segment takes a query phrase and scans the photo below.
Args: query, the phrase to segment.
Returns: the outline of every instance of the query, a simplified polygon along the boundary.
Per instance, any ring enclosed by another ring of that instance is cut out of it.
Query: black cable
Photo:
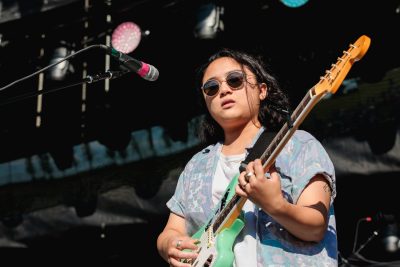
[[[0,102],[0,106],[2,106],[19,101],[31,97],[38,95],[38,93],[39,92],[32,92],[24,94],[14,97],[2,102]],[[81,82],[78,82],[76,83],[62,87],[51,89],[39,91],[41,92],[39,94],[42,95],[52,92],[58,91],[63,89],[75,86],[81,84]]]
[[[399,260],[386,262],[378,261],[373,260],[365,258],[365,257],[358,253],[354,254],[354,256],[358,257],[356,258],[364,262],[369,263],[371,264],[369,265],[365,265],[370,267],[379,266],[400,266],[400,262]]]
[[[362,218],[357,221],[355,232],[354,240],[353,244],[353,248],[352,253],[355,253],[356,249],[357,242],[358,238],[358,234],[359,226],[362,221],[368,221],[368,219],[369,217],[365,218]]]
[[[24,94],[19,95],[8,99],[5,101],[0,102],[0,106],[2,106],[19,101],[32,97],[39,95],[43,95],[49,93],[54,92],[81,84],[85,82],[88,83],[92,83],[100,80],[107,79],[114,79],[120,77],[125,74],[130,72],[125,70],[121,71],[113,71],[109,70],[104,73],[102,73],[94,75],[89,75],[80,81],[66,86],[43,90],[39,91],[31,92]]]
[[[358,249],[358,250],[352,252],[352,253],[348,258],[348,260],[354,259],[359,260],[361,260],[365,262],[372,263],[379,263],[376,261],[370,260],[365,258],[360,254],[359,253],[370,241],[378,235],[378,233],[377,231],[373,231],[373,233]]]
[[[360,256],[359,252],[374,238],[377,236],[378,236],[378,231],[373,231],[373,233],[367,240],[367,241],[362,244],[357,251],[353,252],[354,255]]]
[[[0,92],[16,84],[32,77],[54,66],[62,62],[79,54],[93,48],[102,48],[102,45],[100,44],[95,44],[97,45],[92,45],[84,48],[66,57],[59,61],[45,67],[31,74],[21,78],[1,88],[0,87]]]
[[[360,248],[356,251],[353,252],[348,258],[348,259],[353,260],[351,259],[361,261],[365,263],[369,263],[371,265],[365,265],[368,266],[372,267],[379,266],[400,266],[400,261],[396,260],[397,261],[388,261],[390,262],[372,260],[365,257],[359,253],[371,240],[377,236],[378,236],[378,232],[377,231],[373,231],[373,233],[367,240],[364,244],[360,246]],[[346,261],[348,262],[347,258]]]

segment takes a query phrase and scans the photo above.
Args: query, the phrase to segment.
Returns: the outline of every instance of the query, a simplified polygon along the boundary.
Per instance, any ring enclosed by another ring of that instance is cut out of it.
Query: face
[[[240,64],[233,59],[228,57],[223,57],[215,60],[207,67],[202,80],[202,84],[206,87],[211,84],[215,92],[219,85],[219,91],[211,96],[207,95],[203,89],[203,95],[208,109],[211,115],[218,123],[225,130],[231,127],[243,127],[247,124],[253,123],[259,126],[258,115],[260,101],[266,97],[266,84],[258,84],[254,75],[248,68],[244,68],[245,77],[242,84],[240,79],[243,74]]]

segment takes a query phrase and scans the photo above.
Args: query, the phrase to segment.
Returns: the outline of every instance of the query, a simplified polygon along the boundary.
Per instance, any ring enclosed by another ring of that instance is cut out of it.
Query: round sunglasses
[[[242,89],[244,84],[245,78],[246,78],[244,73],[240,71],[233,71],[228,73],[225,79],[225,81],[228,85],[231,89],[236,90]],[[207,81],[206,81],[201,88],[206,95],[208,96],[212,96],[216,95],[219,91],[221,85],[224,81],[220,81],[216,79],[211,79]]]

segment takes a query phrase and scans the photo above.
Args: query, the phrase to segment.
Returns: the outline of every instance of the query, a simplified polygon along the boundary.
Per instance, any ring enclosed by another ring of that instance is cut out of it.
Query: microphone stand
[[[82,81],[82,83],[86,82],[87,83],[91,83],[106,79],[110,79],[108,80],[114,79],[120,77],[125,74],[131,71],[128,70],[116,71],[107,70],[105,73],[102,73],[94,75],[95,76],[87,75]]]
[[[12,103],[24,100],[28,98],[46,94],[75,86],[80,84],[87,83],[93,83],[101,80],[110,79],[114,79],[120,77],[125,74],[129,72],[128,70],[116,71],[107,70],[106,72],[93,75],[88,75],[84,78],[81,81],[64,86],[51,89],[46,89],[39,91],[32,92],[16,96],[5,100],[0,102],[0,106],[3,106]]]

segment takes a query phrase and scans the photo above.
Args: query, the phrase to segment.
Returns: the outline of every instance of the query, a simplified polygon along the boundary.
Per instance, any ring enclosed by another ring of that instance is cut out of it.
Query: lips
[[[221,106],[222,107],[224,108],[232,106],[235,102],[235,101],[231,99],[227,99],[227,100],[222,101]]]

